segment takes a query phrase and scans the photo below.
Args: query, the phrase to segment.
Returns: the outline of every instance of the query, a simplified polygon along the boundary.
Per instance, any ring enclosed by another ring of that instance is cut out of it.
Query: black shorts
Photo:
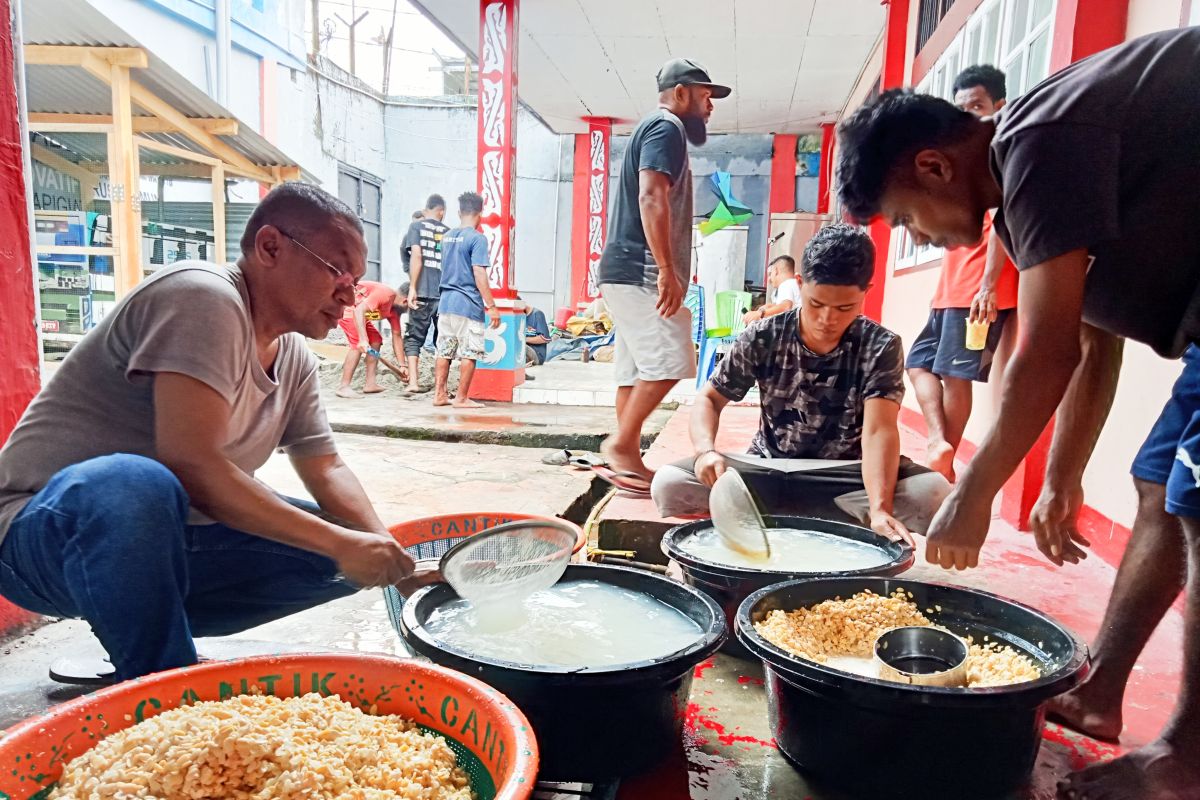
[[[436,325],[439,303],[438,299],[429,299],[419,298],[419,307],[410,309],[408,313],[408,320],[404,340],[404,350],[406,356],[419,356],[427,338],[430,327]]]
[[[906,364],[907,369],[915,368],[928,370],[941,377],[948,377],[981,382],[987,382],[995,353],[1001,339],[1006,321],[1012,313],[1011,309],[998,312],[997,319],[989,326],[985,349],[977,351],[967,350],[966,345],[966,329],[969,312],[967,308],[932,309],[927,324],[910,348]]]

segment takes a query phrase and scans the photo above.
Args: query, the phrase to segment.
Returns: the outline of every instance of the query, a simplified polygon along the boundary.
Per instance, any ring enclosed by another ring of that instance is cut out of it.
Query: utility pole
[[[367,17],[369,12],[365,11],[360,15],[356,15],[356,0],[351,0],[351,21],[348,21],[339,14],[335,13],[338,19],[349,28],[349,45],[350,49],[349,58],[349,70],[351,74],[356,76],[356,27]]]
[[[310,0],[312,21],[312,35],[311,48],[314,61],[320,52],[320,0]]]
[[[398,4],[398,0],[393,0],[393,9],[391,23],[384,44],[384,63],[381,92],[384,96],[388,95],[390,79],[390,69],[392,57],[392,51]]]

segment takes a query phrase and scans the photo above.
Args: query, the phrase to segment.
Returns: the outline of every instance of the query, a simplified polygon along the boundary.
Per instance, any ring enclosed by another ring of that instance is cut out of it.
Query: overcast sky
[[[406,0],[320,0],[320,30],[322,34],[322,53],[343,68],[349,69],[349,30],[345,22],[365,12],[366,16],[356,28],[356,72],[358,77],[377,89],[383,87],[384,41],[392,21],[393,5],[395,9],[395,32],[393,40],[389,94],[426,96],[442,94],[442,78],[434,52],[446,57],[462,57],[462,51]]]

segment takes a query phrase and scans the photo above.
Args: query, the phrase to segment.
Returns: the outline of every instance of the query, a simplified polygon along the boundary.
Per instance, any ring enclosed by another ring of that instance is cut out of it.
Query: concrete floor
[[[340,433],[343,454],[377,502],[386,522],[452,511],[524,511],[556,514],[591,488],[589,474],[540,464],[544,450],[481,444],[401,440]],[[768,732],[760,666],[721,655],[697,667],[681,745],[676,755],[648,776],[625,780],[611,797],[623,800],[764,800],[768,798],[834,799],[817,793],[780,755]],[[1071,569],[1057,570],[1040,558],[1030,538],[997,521],[979,570],[959,576],[919,563],[905,578],[963,583],[1014,597],[1049,612],[1088,639],[1095,635],[1115,570],[1097,557]],[[336,648],[396,654],[401,650],[387,619],[380,592],[371,591],[225,639],[200,642],[201,650],[218,657],[302,649]],[[0,728],[80,692],[50,683],[45,670],[53,656],[95,646],[82,622],[57,622],[0,647]],[[1141,744],[1157,733],[1175,700],[1181,667],[1182,627],[1179,612],[1173,609],[1151,643],[1130,685],[1125,746]],[[1074,768],[1119,751],[1048,725],[1029,800],[1050,800],[1056,780]],[[260,473],[261,479],[282,492],[303,494],[285,460],[276,457]],[[331,410],[331,417],[386,418],[387,398],[370,398]],[[391,399],[395,411],[421,402]],[[581,410],[575,407],[561,417],[564,427]],[[686,411],[681,410],[671,429],[679,428]],[[674,447],[668,435],[656,450]]]

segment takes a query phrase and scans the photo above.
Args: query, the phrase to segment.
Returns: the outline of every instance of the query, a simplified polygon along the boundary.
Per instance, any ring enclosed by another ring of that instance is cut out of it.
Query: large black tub
[[[1087,649],[1069,630],[1032,608],[983,592],[951,586],[892,579],[856,578],[801,580],[770,587],[748,597],[737,614],[737,634],[745,646],[764,661],[770,726],[780,749],[787,758],[823,784],[850,792],[853,797],[905,800],[982,800],[1009,796],[1028,782],[1040,746],[1045,701],[1078,685],[1087,671]],[[921,609],[940,607],[941,611],[926,615],[956,634],[1005,643],[1031,657],[1043,669],[1040,680],[1003,687],[974,689],[915,686],[865,678],[793,656],[760,636],[752,625],[777,608],[788,611],[867,590],[883,596],[899,589],[907,590]]]
[[[680,544],[689,537],[712,528],[711,519],[705,519],[678,526],[666,532],[660,544],[664,554],[680,565],[685,583],[699,589],[717,602],[723,610],[727,624],[728,637],[722,648],[727,653],[745,658],[753,657],[735,637],[735,620],[739,606],[752,593],[768,586],[795,579],[819,577],[895,576],[909,569],[914,562],[914,549],[905,543],[893,542],[869,529],[844,522],[814,518],[789,516],[764,516],[764,522],[768,528],[790,528],[818,531],[869,544],[883,550],[887,560],[879,566],[866,569],[819,573],[755,569],[707,561],[683,550]]]
[[[694,644],[661,659],[599,668],[574,668],[525,665],[488,659],[450,647],[433,638],[423,627],[434,609],[457,596],[446,583],[425,587],[408,598],[401,615],[401,635],[413,651],[435,662],[483,680],[508,696],[528,716],[538,740],[541,764],[539,779],[555,781],[596,781],[640,773],[660,762],[678,743],[695,665],[714,654],[726,635],[721,609],[702,593],[646,571],[605,565],[570,565],[560,581],[601,581],[652,596],[686,615],[698,624],[702,633]]]

